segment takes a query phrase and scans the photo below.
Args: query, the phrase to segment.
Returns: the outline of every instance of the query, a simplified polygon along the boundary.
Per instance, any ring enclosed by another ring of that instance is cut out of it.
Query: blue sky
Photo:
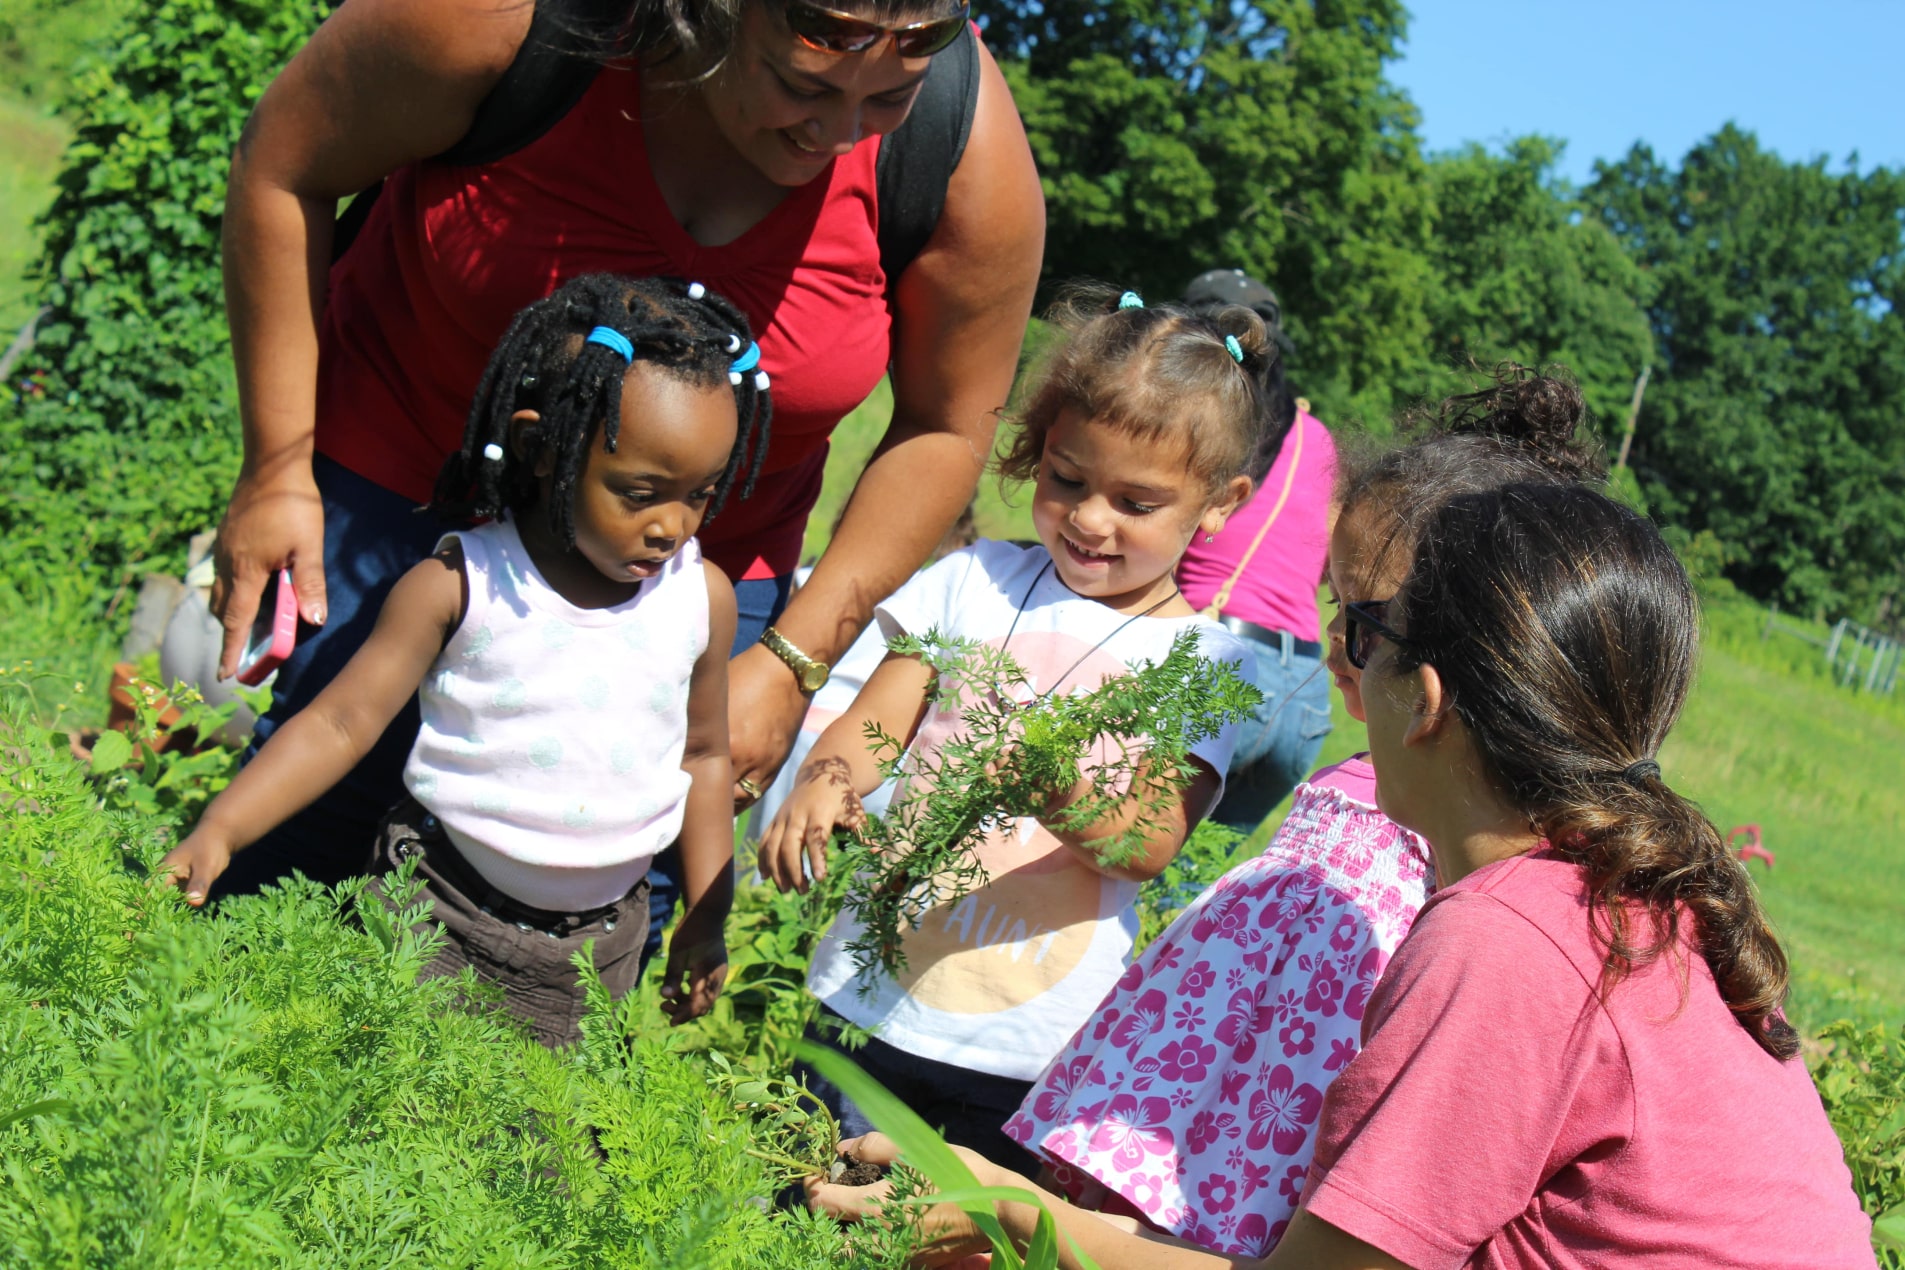
[[[1618,157],[1638,138],[1671,164],[1730,117],[1789,161],[1827,154],[1835,169],[1855,149],[1862,169],[1905,164],[1905,0],[1813,0],[1809,3],[1696,0],[1571,0],[1412,0],[1408,44],[1388,75],[1412,97],[1422,115],[1421,136],[1434,151],[1535,132],[1567,140],[1560,173],[1578,183],[1588,179],[1593,159]]]

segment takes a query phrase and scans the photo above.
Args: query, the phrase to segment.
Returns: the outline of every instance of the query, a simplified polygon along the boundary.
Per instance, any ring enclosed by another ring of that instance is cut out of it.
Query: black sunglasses
[[[1379,637],[1397,644],[1409,643],[1409,639],[1384,622],[1391,600],[1348,603],[1344,605],[1345,633],[1345,653],[1352,666],[1360,670],[1366,668]]]
[[[885,26],[802,0],[782,0],[781,7],[788,28],[801,43],[816,50],[836,54],[858,54],[875,48],[891,36],[901,58],[929,57],[949,47],[969,20],[970,0],[963,0],[955,15],[902,26]]]

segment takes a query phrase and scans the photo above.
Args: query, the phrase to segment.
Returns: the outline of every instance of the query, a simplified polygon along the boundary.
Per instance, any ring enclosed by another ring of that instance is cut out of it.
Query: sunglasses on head
[[[1387,611],[1392,601],[1357,602],[1344,605],[1345,631],[1344,635],[1345,653],[1351,665],[1359,670],[1365,669],[1379,639],[1387,639],[1396,644],[1408,643],[1408,638],[1385,623]]]
[[[949,47],[969,19],[970,0],[963,0],[956,13],[947,17],[900,26],[886,26],[802,0],[781,0],[781,9],[790,31],[805,47],[834,54],[856,54],[869,51],[891,37],[901,58],[928,57]]]

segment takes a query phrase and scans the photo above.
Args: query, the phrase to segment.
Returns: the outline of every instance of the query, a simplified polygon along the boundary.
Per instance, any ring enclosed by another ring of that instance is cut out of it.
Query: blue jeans
[[[1223,797],[1209,818],[1248,837],[1312,769],[1324,739],[1331,729],[1329,674],[1319,658],[1298,653],[1285,641],[1275,643],[1239,635],[1254,657],[1246,675],[1263,695],[1263,700],[1239,726]]]
[[[257,723],[247,762],[283,723],[322,692],[369,636],[389,592],[403,573],[430,554],[448,525],[404,498],[320,455],[312,463],[323,506],[327,621],[321,628],[301,628],[299,643],[277,673],[271,710]],[[212,899],[252,893],[297,871],[329,886],[366,871],[379,822],[406,795],[400,775],[421,723],[414,695],[363,759],[347,775],[312,804],[238,854],[212,888]]]
[[[737,656],[758,641],[763,631],[778,617],[791,596],[792,575],[773,578],[742,581],[734,584],[737,609],[737,627],[730,657]],[[671,919],[681,888],[681,867],[678,846],[671,845],[656,857],[649,874],[650,926],[640,962],[644,968],[661,947],[665,927]]]

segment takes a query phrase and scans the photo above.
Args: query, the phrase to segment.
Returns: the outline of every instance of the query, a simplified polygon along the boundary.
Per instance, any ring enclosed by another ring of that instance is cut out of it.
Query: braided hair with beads
[[[622,386],[629,367],[638,360],[697,387],[731,386],[739,419],[735,446],[718,481],[704,523],[719,513],[738,479],[742,498],[752,492],[770,441],[771,398],[746,316],[728,300],[703,285],[672,278],[638,279],[596,273],[575,279],[518,313],[492,355],[477,389],[461,447],[448,457],[436,483],[430,507],[450,519],[491,518],[532,509],[540,496],[533,463],[511,451],[510,422],[519,411],[535,410],[540,446],[553,458],[553,490],[546,513],[559,541],[574,546],[574,494],[599,426],[605,451],[615,452],[620,427]]]

